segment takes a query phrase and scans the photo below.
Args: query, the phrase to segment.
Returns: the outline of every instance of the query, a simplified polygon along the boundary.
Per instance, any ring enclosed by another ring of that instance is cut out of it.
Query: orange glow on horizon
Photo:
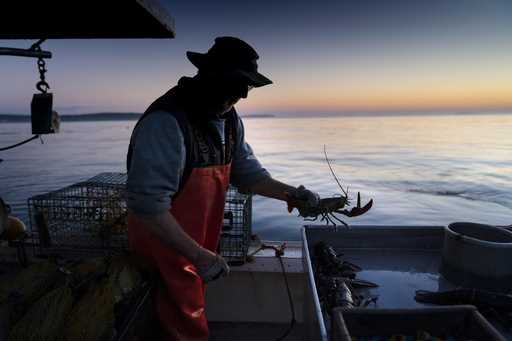
[[[512,108],[512,77],[506,81],[502,79],[494,82],[468,83],[464,84],[464,80],[454,80],[447,84],[426,84],[417,79],[413,85],[412,81],[401,84],[394,84],[387,87],[380,84],[378,86],[371,83],[365,86],[333,85],[320,85],[301,88],[287,84],[266,89],[257,89],[252,92],[249,97],[239,105],[243,110],[250,111],[360,111],[415,110],[425,110],[469,108],[479,109]]]
[[[249,111],[367,111],[459,109],[512,108],[512,62],[496,51],[487,51],[481,55],[450,54],[443,50],[418,51],[414,56],[401,55],[399,51],[378,58],[365,55],[347,60],[335,59],[332,55],[322,62],[311,60],[306,68],[292,72],[286,67],[269,69],[267,73],[274,81],[274,85],[254,90],[240,107]]]

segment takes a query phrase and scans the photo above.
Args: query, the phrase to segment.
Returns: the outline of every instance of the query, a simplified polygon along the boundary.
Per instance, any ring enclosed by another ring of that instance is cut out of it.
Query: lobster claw
[[[361,203],[360,192],[358,192],[357,201],[357,206],[349,210],[337,210],[336,213],[338,213],[351,217],[359,216],[369,211],[371,208],[373,204],[373,199],[369,199],[371,200],[363,207],[361,207]]]

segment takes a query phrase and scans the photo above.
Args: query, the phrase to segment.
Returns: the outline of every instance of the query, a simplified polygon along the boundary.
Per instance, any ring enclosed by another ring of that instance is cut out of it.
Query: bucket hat
[[[272,84],[270,79],[258,72],[257,60],[259,56],[255,50],[247,43],[240,39],[235,37],[217,37],[213,45],[206,53],[202,53],[187,51],[187,57],[193,65],[197,67],[200,72],[213,72],[238,75],[248,82],[248,85],[259,87]]]

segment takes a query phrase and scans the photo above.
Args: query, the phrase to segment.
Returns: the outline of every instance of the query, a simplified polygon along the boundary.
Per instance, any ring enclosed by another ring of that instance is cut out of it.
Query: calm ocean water
[[[345,186],[349,186],[352,199],[359,190],[364,200],[374,198],[374,208],[367,215],[345,220],[352,224],[390,224],[444,225],[454,221],[471,221],[494,224],[512,224],[512,115],[350,117],[308,118],[262,118],[245,120],[247,138],[260,160],[275,178],[293,185],[302,184],[326,197],[341,193],[326,164],[323,152],[324,144],[335,171]],[[37,141],[0,154],[0,194],[27,223],[27,198],[84,180],[102,172],[124,172],[127,145],[135,121],[117,121],[112,122],[63,122],[61,134],[44,137],[44,145]],[[292,214],[288,214],[284,203],[255,196],[253,208],[253,224],[255,232],[267,239],[300,239],[299,231],[304,221]],[[0,123],[0,147],[20,141],[30,135],[30,123]]]

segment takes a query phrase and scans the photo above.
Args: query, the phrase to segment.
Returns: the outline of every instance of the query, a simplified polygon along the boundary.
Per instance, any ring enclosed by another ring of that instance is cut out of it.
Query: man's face
[[[246,80],[232,77],[222,77],[214,81],[211,88],[212,101],[211,101],[213,113],[217,115],[222,115],[231,110],[236,103],[242,98],[247,98],[249,92],[252,88],[252,86],[248,85]]]
[[[247,98],[249,91],[253,88],[245,83],[236,84],[232,87],[226,87],[226,93],[224,97],[224,100],[222,104],[224,112],[223,113],[227,112],[232,109],[235,104],[242,98]]]

